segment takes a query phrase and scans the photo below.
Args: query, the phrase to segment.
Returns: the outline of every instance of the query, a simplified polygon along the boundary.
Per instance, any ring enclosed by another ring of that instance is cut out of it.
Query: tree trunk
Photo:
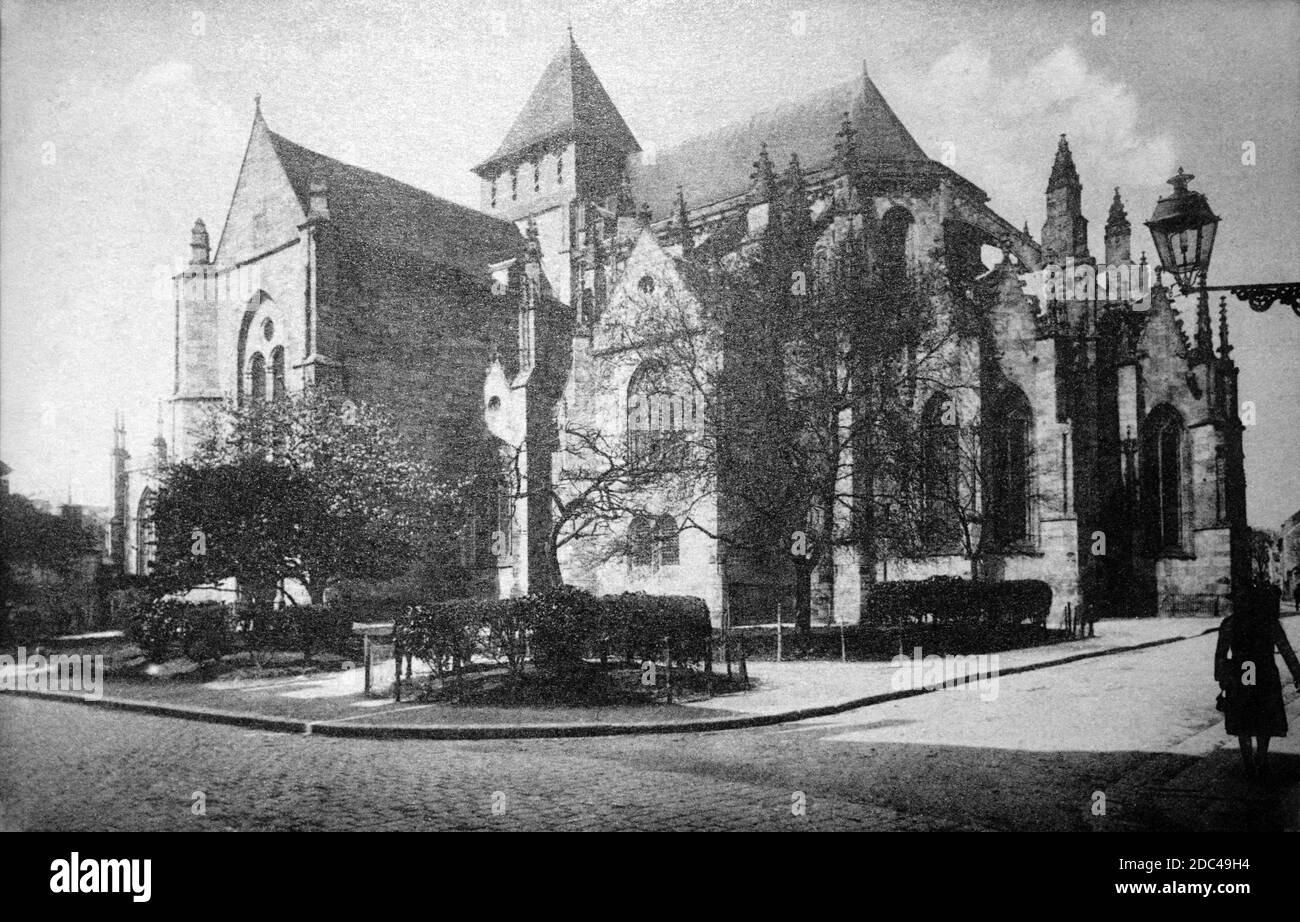
[[[811,621],[812,579],[814,568],[810,560],[806,558],[795,558],[794,564],[795,576],[794,592],[795,596],[795,626],[799,633],[806,636],[811,632]]]

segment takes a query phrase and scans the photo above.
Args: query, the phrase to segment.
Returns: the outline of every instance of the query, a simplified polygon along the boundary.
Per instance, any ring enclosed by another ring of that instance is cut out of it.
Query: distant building
[[[1300,511],[1298,511],[1281,524],[1280,531],[1279,565],[1281,572],[1281,584],[1286,598],[1293,598],[1295,590],[1300,584]]]

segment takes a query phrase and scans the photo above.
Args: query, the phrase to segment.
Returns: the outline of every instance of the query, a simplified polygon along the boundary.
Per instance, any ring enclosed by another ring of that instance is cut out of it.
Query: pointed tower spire
[[[1087,242],[1087,220],[1081,215],[1081,184],[1066,137],[1063,133],[1060,137],[1047,189],[1047,218],[1043,228],[1042,243],[1046,259],[1062,264],[1069,260],[1090,261]]]
[[[163,402],[160,398],[157,403],[156,426],[155,437],[153,441],[154,457],[154,463],[156,467],[161,467],[167,463],[168,457],[168,446],[164,434],[164,425]]]
[[[857,163],[857,149],[856,140],[857,130],[853,124],[849,112],[845,111],[843,116],[839,130],[836,135],[835,151],[839,168],[850,175],[856,171]]]
[[[210,263],[210,249],[209,236],[204,222],[198,218],[192,228],[191,237],[191,265],[204,265]]]
[[[614,210],[617,217],[633,217],[636,211],[636,205],[632,190],[630,177],[625,170],[620,179],[620,186],[616,198]]]
[[[1107,266],[1117,266],[1131,263],[1131,227],[1120,194],[1119,187],[1115,187],[1114,195],[1109,211],[1104,233],[1105,243],[1105,259]]]
[[[1059,137],[1058,145],[1047,189],[1048,194],[1056,189],[1068,186],[1082,187],[1079,178],[1068,143],[1066,135],[1062,133]]]
[[[638,152],[641,148],[574,39],[571,29],[563,46],[547,67],[503,141],[494,153],[475,168],[475,172],[486,178],[498,173],[546,143],[579,140],[596,145],[611,153],[625,155]]]
[[[688,211],[684,197],[683,187],[679,183],[677,187],[675,227],[676,235],[676,240],[681,246],[683,256],[688,255],[693,248],[693,239]]]
[[[783,177],[783,184],[785,192],[785,202],[782,210],[787,232],[793,241],[802,239],[810,224],[809,206],[801,164],[797,153],[792,153],[790,161]]]
[[[1202,290],[1198,298],[1197,313],[1197,321],[1195,339],[1195,347],[1201,360],[1206,360],[1212,358],[1214,354],[1212,331],[1211,312],[1208,295]]]
[[[767,145],[764,141],[760,147],[758,158],[753,164],[754,169],[750,176],[751,182],[751,201],[756,204],[773,201],[777,192],[777,185],[775,171],[767,149]]]
[[[1114,196],[1108,213],[1107,228],[1121,225],[1128,227],[1127,215],[1123,205],[1120,193],[1120,189],[1117,185],[1114,189]]]
[[[1230,354],[1233,348],[1230,343],[1226,296],[1221,296],[1219,307],[1219,336],[1220,342],[1219,357],[1226,362],[1230,360]]]

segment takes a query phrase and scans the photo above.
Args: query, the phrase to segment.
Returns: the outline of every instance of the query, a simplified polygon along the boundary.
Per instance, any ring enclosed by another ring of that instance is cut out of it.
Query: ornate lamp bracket
[[[1248,304],[1253,311],[1265,312],[1276,302],[1289,307],[1300,317],[1300,283],[1271,283],[1267,284],[1232,285],[1228,286],[1207,286],[1204,291],[1227,291],[1235,298]]]

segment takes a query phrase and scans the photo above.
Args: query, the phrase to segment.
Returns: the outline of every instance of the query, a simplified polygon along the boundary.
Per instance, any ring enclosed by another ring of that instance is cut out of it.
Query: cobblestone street
[[[1276,741],[1275,786],[1261,789],[1238,777],[1235,751],[1224,748],[1211,671],[1214,636],[1002,678],[995,699],[984,701],[977,689],[944,691],[813,721],[745,731],[610,738],[475,742],[352,740],[270,733],[20,698],[0,699],[0,825],[9,829],[253,830],[258,829],[855,829],[878,830],[1003,829],[1294,828],[1297,824],[1296,698],[1288,692],[1292,738]],[[1106,815],[1092,812],[1098,791],[1106,796]],[[193,812],[196,792],[203,792],[206,814]],[[1296,618],[1285,620],[1290,635],[1297,636]]]

